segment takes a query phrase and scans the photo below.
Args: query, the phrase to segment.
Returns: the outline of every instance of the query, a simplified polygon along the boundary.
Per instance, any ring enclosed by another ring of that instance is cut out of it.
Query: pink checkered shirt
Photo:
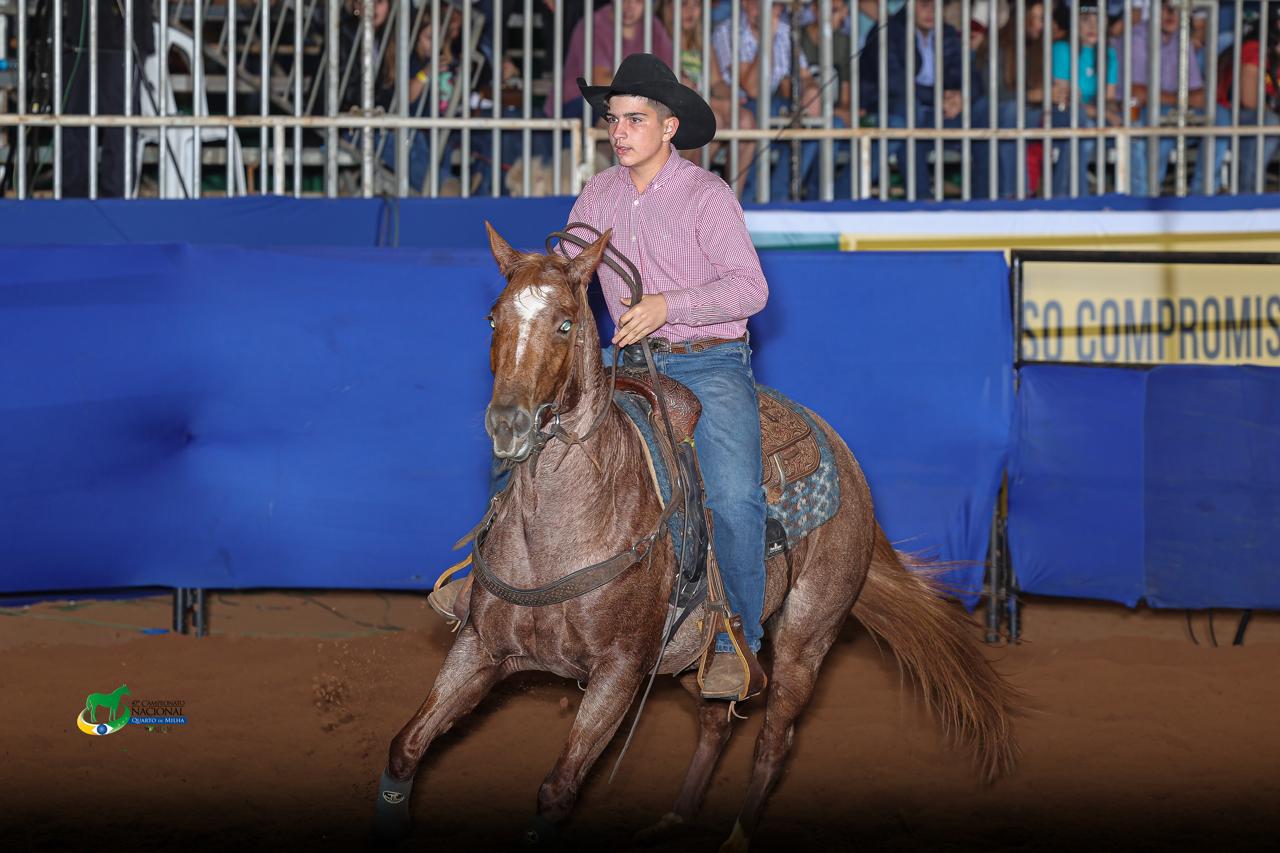
[[[569,222],[585,222],[601,231],[613,228],[612,244],[639,268],[645,293],[664,293],[668,307],[668,322],[653,334],[675,342],[703,338],[736,338],[746,333],[747,318],[762,310],[768,298],[768,287],[735,194],[721,178],[682,157],[673,147],[667,161],[643,193],[637,192],[627,168],[617,164],[588,180],[570,213]],[[602,264],[598,270],[607,306],[615,324],[627,308],[620,300],[631,293],[616,273]]]

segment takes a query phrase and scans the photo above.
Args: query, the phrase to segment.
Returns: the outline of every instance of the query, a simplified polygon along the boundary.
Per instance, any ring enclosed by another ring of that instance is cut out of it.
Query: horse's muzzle
[[[494,456],[504,459],[513,459],[520,461],[528,456],[532,448],[532,436],[533,418],[526,408],[513,404],[491,404],[486,415],[486,430],[492,439]]]

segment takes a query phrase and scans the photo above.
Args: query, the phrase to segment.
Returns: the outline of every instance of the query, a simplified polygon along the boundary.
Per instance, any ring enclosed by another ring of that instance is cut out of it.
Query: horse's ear
[[[585,286],[600,263],[612,235],[612,229],[608,229],[593,243],[571,261],[569,273],[571,281],[576,284]]]
[[[511,247],[509,243],[493,228],[489,222],[485,220],[485,226],[488,234],[491,250],[500,271],[504,277],[509,277],[511,270],[522,254]]]

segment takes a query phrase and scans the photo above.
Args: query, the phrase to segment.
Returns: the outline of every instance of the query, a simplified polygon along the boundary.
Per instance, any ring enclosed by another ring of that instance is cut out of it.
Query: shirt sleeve
[[[731,62],[731,48],[728,22],[723,22],[714,29],[712,41],[716,59],[722,79],[726,84],[731,82],[730,68]]]
[[[767,302],[768,288],[739,203],[729,186],[722,182],[705,193],[699,205],[695,235],[700,249],[710,261],[718,277],[701,285],[665,292],[669,323],[698,326],[743,320],[759,312]]]
[[[1070,47],[1065,41],[1057,41],[1052,44],[1052,75],[1054,80],[1070,80]]]
[[[1112,47],[1108,47],[1106,58],[1107,67],[1106,72],[1106,85],[1114,85],[1118,84],[1118,71],[1119,65],[1116,50]]]

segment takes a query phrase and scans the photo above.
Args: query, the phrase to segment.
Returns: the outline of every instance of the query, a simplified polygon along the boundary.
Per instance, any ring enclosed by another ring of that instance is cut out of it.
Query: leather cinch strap
[[[604,561],[575,571],[550,583],[534,588],[522,588],[511,585],[493,575],[481,555],[482,535],[478,536],[472,557],[475,582],[495,596],[517,606],[546,606],[562,603],[590,592],[608,583],[652,553],[653,545],[665,533],[667,522],[678,504],[673,497],[661,515],[654,530],[626,550]]]

